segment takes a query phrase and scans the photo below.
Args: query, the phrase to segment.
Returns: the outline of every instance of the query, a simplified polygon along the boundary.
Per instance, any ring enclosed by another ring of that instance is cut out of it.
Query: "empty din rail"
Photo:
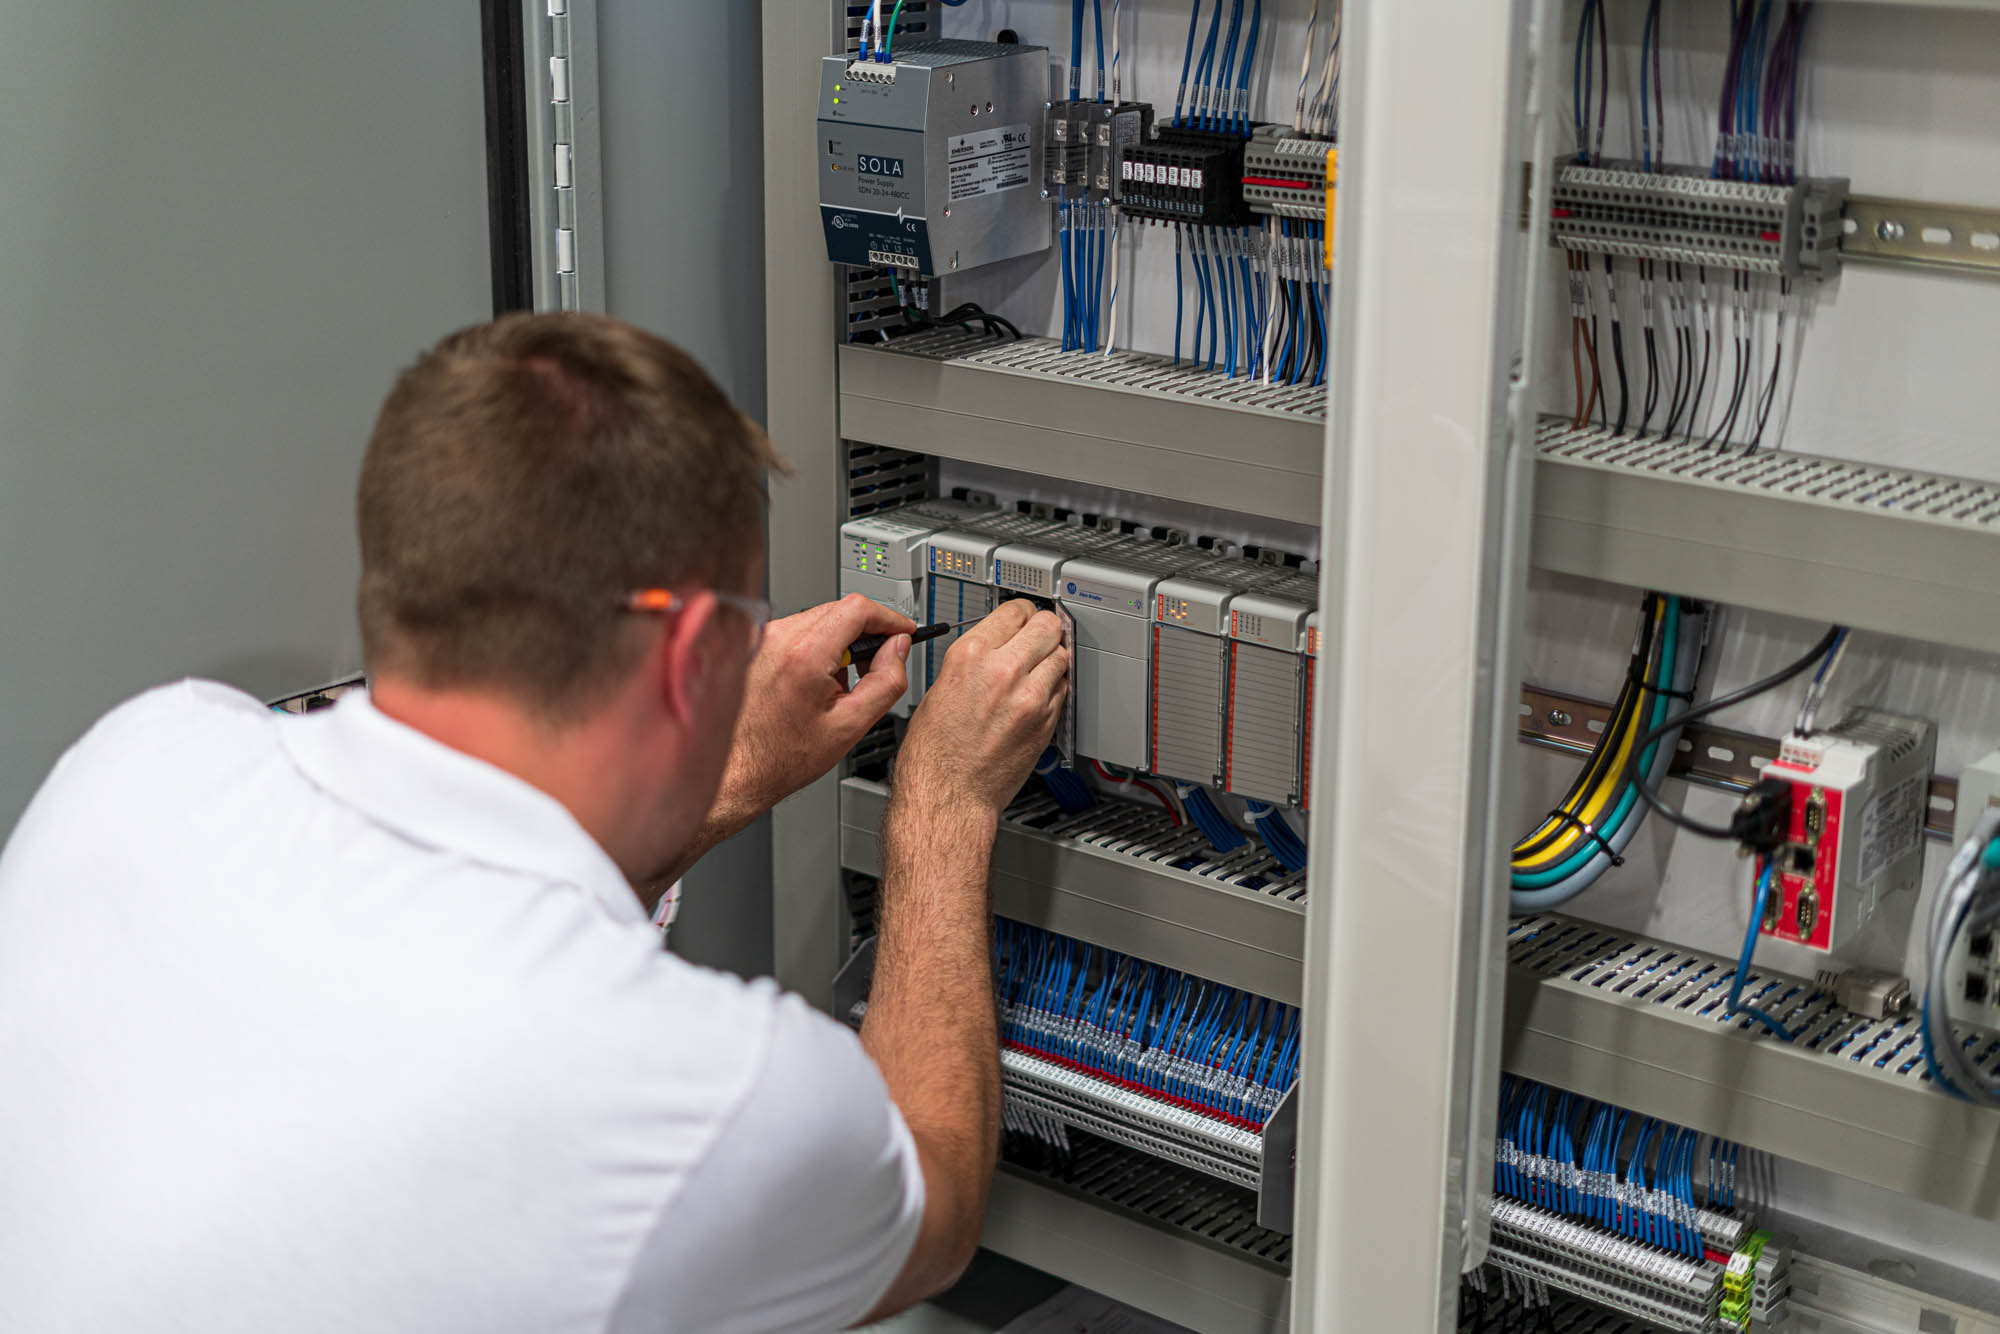
[[[1240,1186],[1193,1172],[1182,1166],[1085,1132],[1076,1135],[1068,1163],[1061,1169],[1006,1163],[1003,1169],[1013,1175],[1035,1180],[1068,1194],[1187,1235],[1281,1273],[1290,1269],[1292,1238],[1286,1233],[1258,1225],[1256,1195]]]

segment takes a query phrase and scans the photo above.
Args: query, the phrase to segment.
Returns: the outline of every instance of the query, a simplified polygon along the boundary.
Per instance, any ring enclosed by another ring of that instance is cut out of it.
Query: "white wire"
[[[1319,18],[1319,0],[1314,1],[1304,41],[1300,77],[1295,108],[1294,130],[1302,130],[1304,126],[1307,87],[1311,76],[1316,29]]]
[[[1115,106],[1122,102],[1122,84],[1120,68],[1120,11],[1122,0],[1113,0],[1111,20],[1111,57],[1110,66],[1111,88],[1111,102]],[[1115,323],[1115,281],[1114,277],[1114,302],[1113,317]],[[1116,234],[1114,229],[1113,241],[1115,246]]]
[[[1277,259],[1279,240],[1277,219],[1269,218],[1265,225],[1267,243],[1265,249],[1264,262],[1267,296],[1267,312],[1265,321],[1263,353],[1263,381],[1268,387],[1272,382],[1273,362],[1275,356],[1280,298],[1278,290],[1278,268]]]
[[[1337,76],[1339,60],[1339,47],[1343,23],[1343,0],[1336,0],[1331,27],[1331,41],[1324,63],[1320,85],[1313,100],[1311,116],[1312,128],[1321,133],[1330,132],[1332,87]]]
[[[1109,358],[1116,344],[1118,316],[1120,245],[1121,226],[1116,204],[1110,207],[1110,240],[1108,265],[1111,275],[1111,289],[1109,299],[1109,315],[1103,356]],[[1114,21],[1117,7],[1114,2]]]

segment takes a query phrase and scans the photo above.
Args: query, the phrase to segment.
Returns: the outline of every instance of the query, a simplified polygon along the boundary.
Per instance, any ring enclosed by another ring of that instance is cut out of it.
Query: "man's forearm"
[[[970,1244],[977,1233],[994,1164],[999,1131],[1000,1081],[991,969],[988,876],[997,818],[989,812],[893,800],[883,828],[884,868],[877,961],[862,1038],[914,1135],[942,1160],[935,1167],[958,1194],[953,1202]]]

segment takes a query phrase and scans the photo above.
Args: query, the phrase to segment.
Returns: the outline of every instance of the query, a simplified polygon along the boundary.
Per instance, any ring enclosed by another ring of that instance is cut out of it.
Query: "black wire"
[[[1656,334],[1652,326],[1644,329],[1644,338],[1647,360],[1647,384],[1642,421],[1638,425],[1638,438],[1644,439],[1658,400],[1658,386],[1657,382],[1659,362]]]
[[[1622,341],[1622,326],[1617,310],[1613,260],[1607,255],[1604,262],[1607,279],[1607,298],[1611,304],[1609,315],[1614,363],[1617,374],[1620,402],[1615,425],[1612,429],[1614,435],[1623,434],[1628,413],[1628,388]]]
[[[1762,404],[1758,412],[1757,425],[1751,441],[1745,452],[1746,456],[1755,450],[1760,444],[1774,400],[1782,360],[1783,344],[1782,340],[1783,322],[1782,307],[1777,318],[1773,365],[1770,379],[1762,397]]]
[[[1715,430],[1703,443],[1703,448],[1715,446],[1718,440],[1726,441],[1728,433],[1733,428],[1740,405],[1748,373],[1744,343],[1744,339],[1740,336],[1734,339],[1734,387],[1726,417],[1719,423]]]
[[[1838,639],[1843,627],[1832,625],[1817,644],[1803,656],[1776,673],[1728,694],[1682,711],[1649,731],[1638,743],[1629,762],[1627,776],[1648,808],[1676,825],[1707,837],[1728,841],[1736,837],[1729,827],[1704,824],[1665,806],[1640,772],[1640,760],[1650,746],[1687,723],[1723,710],[1765,693],[1792,680],[1824,657]]]
[[[1590,401],[1596,401],[1599,426],[1604,428],[1608,423],[1604,386],[1602,381],[1599,354],[1599,319],[1593,308],[1589,321],[1591,384]]]
[[[1660,360],[1651,304],[1643,294],[1651,291],[1652,261],[1643,261],[1641,269],[1641,285],[1644,322],[1644,338],[1647,360],[1647,375],[1643,417],[1638,427],[1638,438],[1644,439],[1658,401]]]

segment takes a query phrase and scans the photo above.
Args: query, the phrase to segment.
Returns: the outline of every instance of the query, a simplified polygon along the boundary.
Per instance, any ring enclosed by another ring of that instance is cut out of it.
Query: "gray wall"
[[[190,673],[218,677],[264,696],[313,685],[359,665],[351,602],[356,560],[351,518],[353,483],[366,430],[395,369],[444,331],[490,314],[478,6],[351,0],[335,5],[257,4],[224,0],[0,0],[0,432],[0,834],[10,827],[53,760],[102,710],[146,686]]]
[[[763,250],[759,6],[753,4],[599,0],[599,85],[607,307],[611,313],[660,333],[690,350],[747,413],[764,420]],[[747,974],[764,974],[772,969],[769,826],[764,823],[707,857],[690,876],[672,946],[690,959]]]

